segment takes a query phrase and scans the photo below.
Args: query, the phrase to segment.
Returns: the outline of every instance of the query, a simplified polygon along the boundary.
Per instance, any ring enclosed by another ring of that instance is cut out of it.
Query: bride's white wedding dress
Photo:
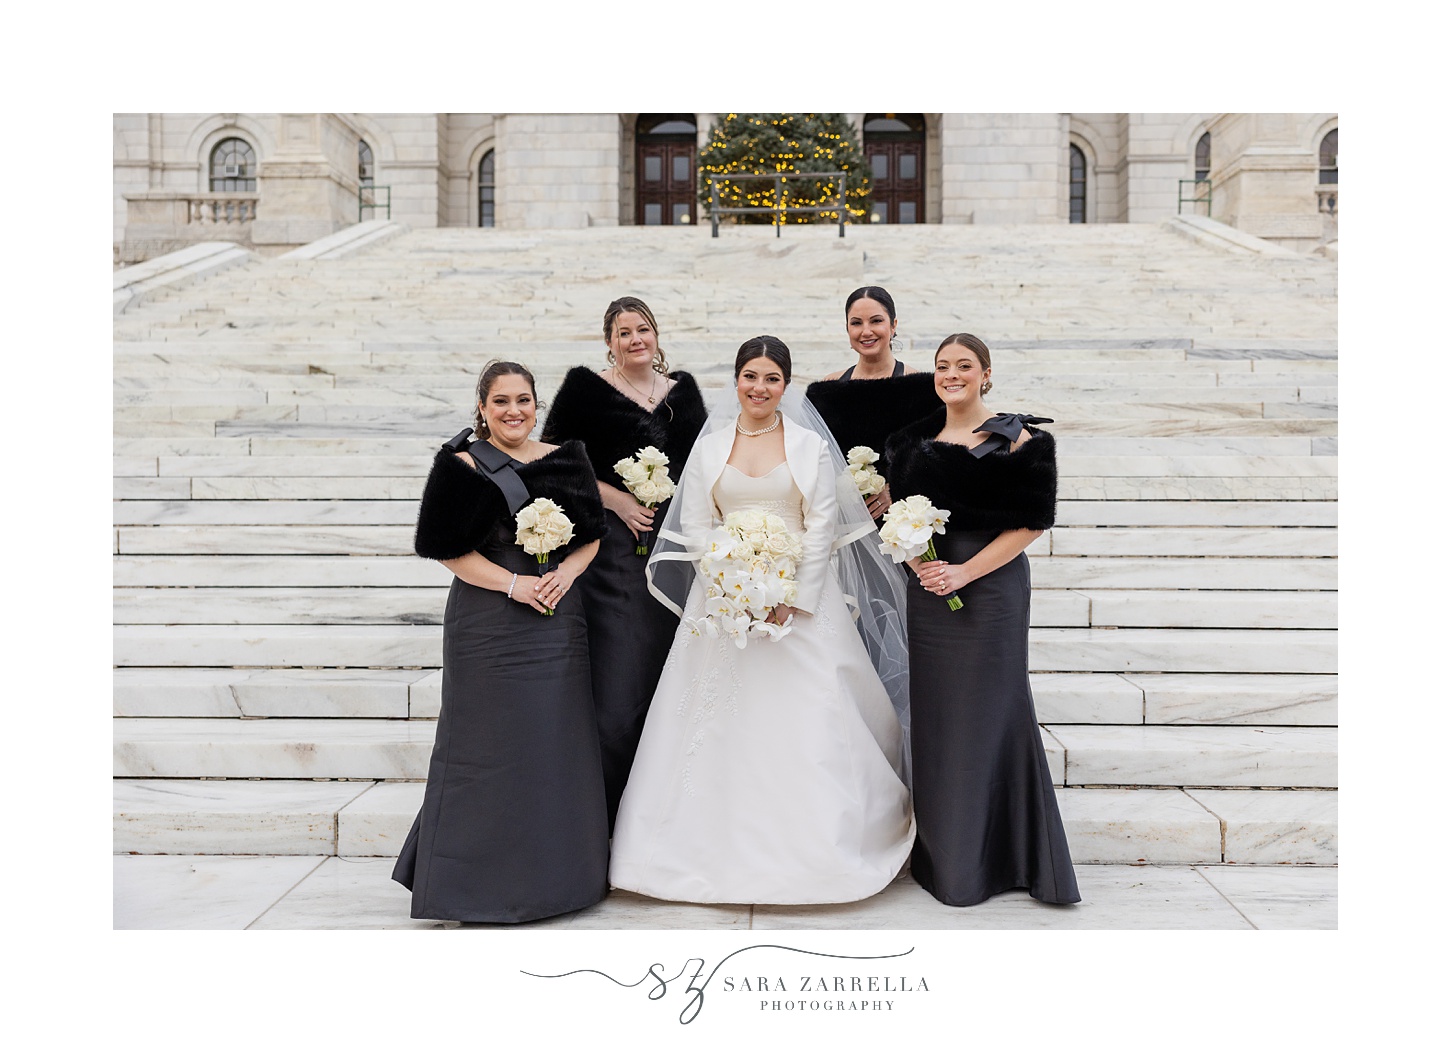
[[[658,898],[699,903],[790,904],[849,902],[875,894],[893,880],[907,859],[915,833],[908,790],[901,780],[901,729],[896,715],[855,628],[833,569],[826,566],[814,615],[797,614],[790,633],[778,642],[753,637],[742,650],[728,639],[677,633],[654,697],[615,825],[610,866],[611,885]],[[811,513],[786,461],[762,477],[750,477],[726,464],[711,488],[717,518],[744,507],[773,511],[798,533]],[[686,619],[702,616],[704,591],[697,581],[685,607]],[[827,553],[820,541],[803,541],[819,555]]]

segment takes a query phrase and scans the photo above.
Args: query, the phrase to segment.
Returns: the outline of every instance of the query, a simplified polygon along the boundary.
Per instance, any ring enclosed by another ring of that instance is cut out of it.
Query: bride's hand
[[[794,606],[776,606],[769,610],[765,621],[769,623],[780,625],[784,625],[790,622],[798,611]]]
[[[865,503],[873,520],[879,519],[891,505],[891,500],[889,487],[884,487],[881,491],[866,499]]]

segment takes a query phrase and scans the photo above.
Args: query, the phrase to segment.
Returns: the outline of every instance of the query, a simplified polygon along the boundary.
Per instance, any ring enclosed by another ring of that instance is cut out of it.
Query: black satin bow
[[[976,458],[980,458],[994,451],[1000,447],[1011,447],[1021,437],[1025,424],[1037,424],[1054,423],[1052,419],[1026,414],[999,413],[974,430],[974,432],[988,432],[989,437],[968,451]]]

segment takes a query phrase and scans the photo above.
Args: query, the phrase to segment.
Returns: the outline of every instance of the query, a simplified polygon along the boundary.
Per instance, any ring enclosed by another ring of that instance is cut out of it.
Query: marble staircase
[[[769,331],[791,344],[799,382],[850,362],[839,309],[847,291],[868,281],[887,286],[898,300],[901,357],[924,369],[943,334],[970,329],[992,345],[998,404],[1054,417],[1060,456],[1060,523],[1030,548],[1034,583],[1031,653],[1041,730],[1076,860],[1084,862],[1336,863],[1336,265],[1323,260],[1216,248],[1164,226],[854,228],[840,241],[818,229],[724,229],[714,242],[697,230],[628,228],[536,233],[439,229],[363,237],[352,251],[244,262],[133,298],[114,320],[114,654],[115,850],[122,853],[387,855],[395,852],[419,803],[439,700],[440,621],[448,573],[410,554],[417,499],[434,448],[465,424],[477,371],[492,356],[527,361],[547,402],[568,366],[602,362],[598,318],[609,299],[631,292],[652,303],[669,357],[710,388],[725,384],[736,344]]]

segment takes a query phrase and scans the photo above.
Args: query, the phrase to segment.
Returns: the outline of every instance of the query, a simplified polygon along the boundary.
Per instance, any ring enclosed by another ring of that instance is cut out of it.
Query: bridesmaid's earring
[[[989,392],[993,386],[991,380],[983,383],[981,387],[981,394],[985,394]]]
[[[612,350],[607,350],[607,366],[613,367],[616,363],[615,357]]]

